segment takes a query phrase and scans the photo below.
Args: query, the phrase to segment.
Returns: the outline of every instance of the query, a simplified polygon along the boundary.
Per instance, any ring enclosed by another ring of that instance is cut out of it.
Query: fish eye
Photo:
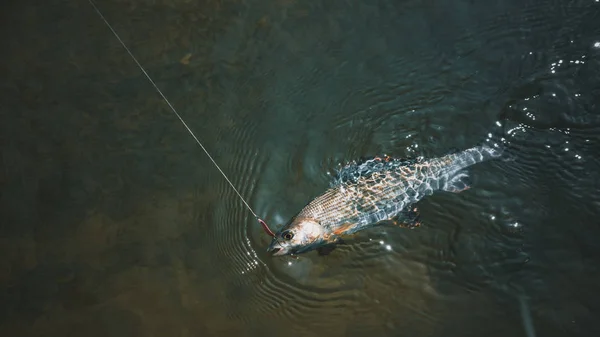
[[[288,231],[287,231],[283,233],[282,237],[286,240],[291,240],[293,238],[294,234],[292,232]]]

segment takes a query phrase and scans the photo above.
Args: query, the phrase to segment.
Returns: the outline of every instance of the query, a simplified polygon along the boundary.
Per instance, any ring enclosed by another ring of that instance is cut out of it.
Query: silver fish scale
[[[444,189],[447,183],[462,169],[492,157],[498,156],[500,152],[488,147],[475,147],[461,152],[427,160],[420,158],[413,160],[404,160],[378,157],[359,163],[351,163],[340,170],[333,182],[327,190],[308,204],[297,216],[315,219],[328,229],[333,230],[345,224],[354,225],[346,233],[355,232],[368,225],[394,217],[405,208],[437,190]]]

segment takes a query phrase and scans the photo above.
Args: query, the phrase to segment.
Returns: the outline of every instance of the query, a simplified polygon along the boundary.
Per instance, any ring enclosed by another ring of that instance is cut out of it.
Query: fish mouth
[[[273,256],[282,256],[288,254],[288,250],[280,246],[280,244],[276,242],[274,242],[267,248],[267,252],[272,254],[270,255]]]
[[[285,255],[285,251],[281,248],[274,248],[270,250],[271,256],[280,256]]]

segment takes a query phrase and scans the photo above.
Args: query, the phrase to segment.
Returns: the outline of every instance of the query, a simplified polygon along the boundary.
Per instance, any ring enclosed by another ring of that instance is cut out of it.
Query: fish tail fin
[[[446,160],[450,159],[447,168],[444,172],[451,175],[455,180],[448,182],[448,186],[445,186],[444,189],[455,192],[464,190],[470,185],[468,182],[470,167],[478,163],[494,159],[505,158],[504,160],[510,161],[513,160],[506,152],[510,144],[507,140],[506,126],[507,120],[505,113],[501,113],[494,126],[485,139],[472,147],[461,151],[456,151],[446,156]]]
[[[457,154],[453,155],[453,162],[451,166],[454,171],[461,170],[481,162],[500,157],[502,156],[503,150],[501,147],[488,144],[484,144],[475,146],[464,150]]]
[[[495,122],[493,129],[487,134],[485,139],[479,142],[471,148],[460,150],[453,148],[449,151],[449,156],[452,156],[454,167],[464,168],[483,161],[496,158],[503,156],[507,147],[506,134],[506,119],[503,112]]]

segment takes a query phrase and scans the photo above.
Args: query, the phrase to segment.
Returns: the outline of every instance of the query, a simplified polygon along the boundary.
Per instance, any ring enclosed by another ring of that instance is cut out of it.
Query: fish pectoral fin
[[[459,173],[446,182],[442,189],[449,192],[455,193],[459,193],[464,191],[470,188],[472,183],[468,173],[465,171],[460,171]]]
[[[340,236],[344,235],[347,231],[351,229],[353,225],[352,223],[344,223],[333,230],[332,233],[336,235],[336,236]]]
[[[404,210],[397,215],[390,219],[391,224],[404,228],[410,228],[410,229],[418,227],[421,225],[420,219],[420,215],[417,207],[413,206],[409,206]]]
[[[348,234],[337,238],[335,242],[326,244],[315,249],[317,252],[319,256],[324,256],[328,255],[340,245],[344,245],[348,244],[345,239],[350,239],[354,237],[355,234]]]

